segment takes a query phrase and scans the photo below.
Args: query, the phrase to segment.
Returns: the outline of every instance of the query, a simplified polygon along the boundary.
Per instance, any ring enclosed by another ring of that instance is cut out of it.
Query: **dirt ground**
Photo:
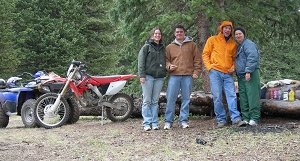
[[[75,124],[63,126],[55,129],[33,128],[24,128],[20,116],[12,116],[8,127],[4,129],[0,129],[0,160],[11,161],[19,160],[38,161],[69,161],[78,160],[82,161],[95,160],[139,160],[159,160],[193,161],[196,160],[238,160],[242,161],[265,160],[300,160],[300,120],[284,118],[272,117],[262,119],[261,124],[257,127],[247,127],[239,128],[228,126],[221,129],[217,129],[214,124],[214,119],[210,117],[194,116],[190,118],[190,128],[186,129],[182,129],[177,126],[170,130],[161,130],[144,132],[141,126],[142,118],[132,118],[124,122],[118,123],[114,123],[106,120],[102,126],[98,117],[81,117],[79,121]],[[161,122],[161,129],[164,124]]]

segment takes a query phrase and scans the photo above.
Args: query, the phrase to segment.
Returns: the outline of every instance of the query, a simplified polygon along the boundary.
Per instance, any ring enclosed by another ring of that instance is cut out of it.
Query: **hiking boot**
[[[236,125],[240,123],[242,121],[239,117],[237,120],[236,118],[233,122],[232,120],[232,125]]]
[[[248,125],[248,122],[243,120],[244,121],[240,121],[237,125],[239,127],[244,127]]]
[[[151,129],[151,127],[149,126],[145,126],[144,129],[144,131],[150,131]]]
[[[182,121],[181,126],[183,129],[189,128],[189,126],[187,122],[183,122]]]
[[[164,130],[168,130],[171,129],[171,124],[167,122],[166,122],[164,126]]]
[[[217,128],[223,128],[224,127],[226,123],[224,122],[217,122]]]
[[[242,127],[246,126],[248,124],[247,121],[243,121],[239,118],[235,120],[235,122],[234,120],[232,124],[233,126]]]
[[[258,125],[256,121],[252,120],[250,120],[249,123],[250,126],[257,126]]]

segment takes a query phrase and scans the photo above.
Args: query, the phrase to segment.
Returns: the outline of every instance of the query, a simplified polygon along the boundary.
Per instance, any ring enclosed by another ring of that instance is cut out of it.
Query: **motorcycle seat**
[[[136,76],[134,75],[128,74],[130,75],[118,75],[102,76],[92,76],[92,79],[98,82],[102,82],[100,83],[105,84],[118,81],[124,81],[132,78]]]

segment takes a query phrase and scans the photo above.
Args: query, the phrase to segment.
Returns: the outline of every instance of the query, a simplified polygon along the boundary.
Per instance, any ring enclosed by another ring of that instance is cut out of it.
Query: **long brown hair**
[[[160,42],[162,42],[163,35],[162,30],[158,27],[154,27],[149,33],[149,39],[152,39],[152,37],[157,29],[158,30],[161,32],[161,38]]]

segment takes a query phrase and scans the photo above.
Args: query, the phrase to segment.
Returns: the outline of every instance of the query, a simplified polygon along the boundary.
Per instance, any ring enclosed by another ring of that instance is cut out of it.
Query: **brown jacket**
[[[195,74],[199,76],[201,68],[201,63],[200,65],[201,57],[199,51],[196,44],[190,38],[186,37],[182,44],[175,40],[170,44],[166,47],[166,67],[169,72],[170,75],[191,75]],[[177,66],[177,68],[173,71],[169,71],[169,66],[172,64]]]

